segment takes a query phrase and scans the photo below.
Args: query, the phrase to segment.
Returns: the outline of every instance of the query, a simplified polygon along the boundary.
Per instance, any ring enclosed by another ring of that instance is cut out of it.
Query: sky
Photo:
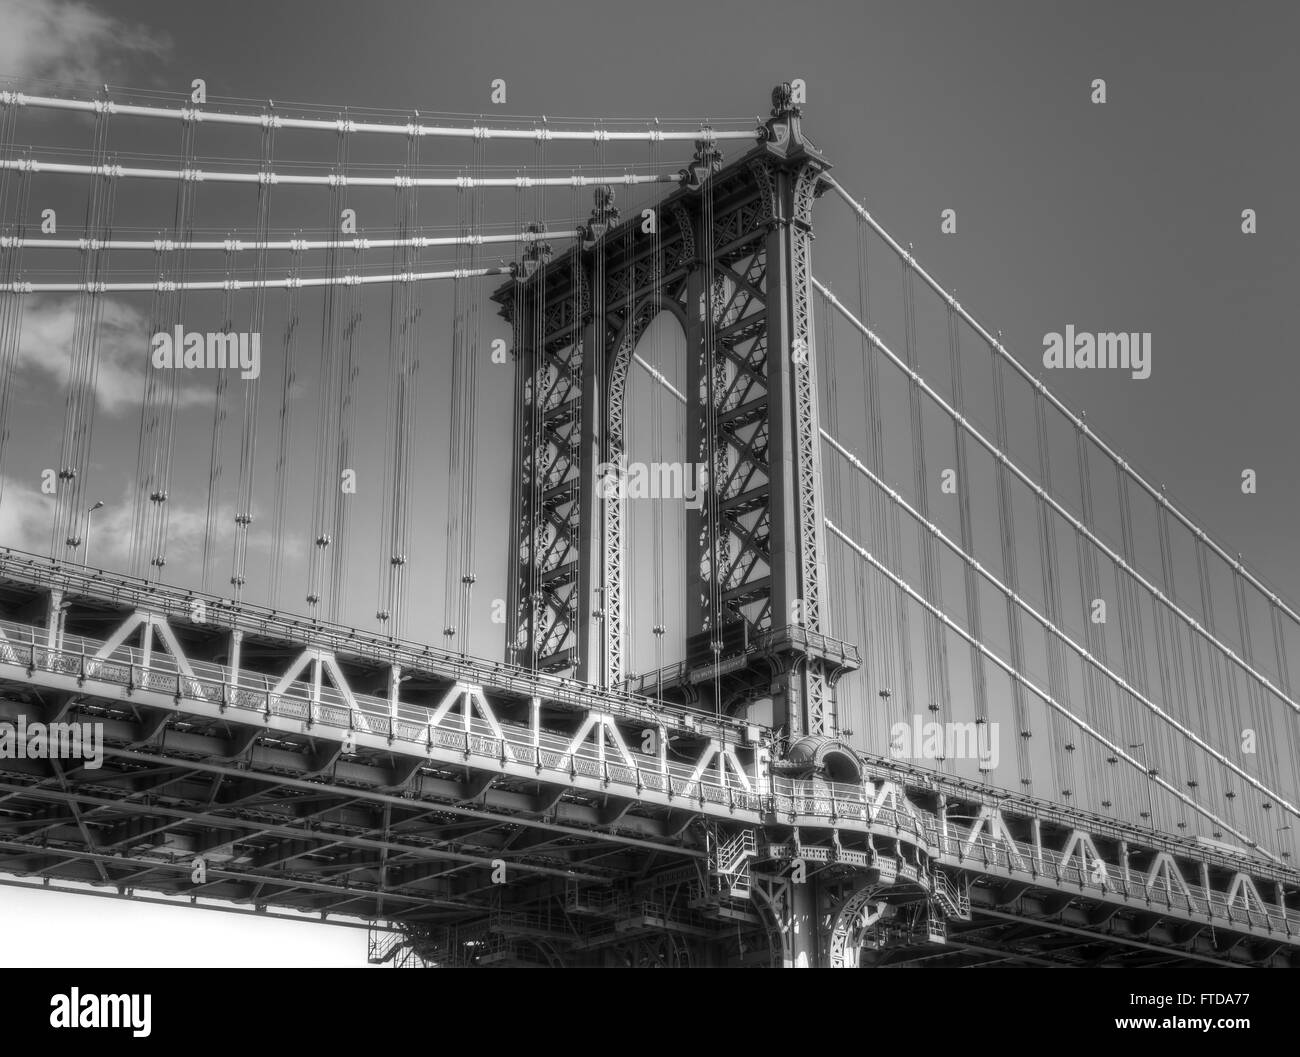
[[[181,100],[201,77],[212,101],[264,101],[325,114],[376,107],[397,121],[409,114],[647,120],[744,127],[766,112],[771,85],[799,76],[808,82],[805,127],[843,185],[1036,374],[1044,335],[1065,329],[1151,333],[1152,375],[1055,370],[1052,390],[1285,599],[1300,599],[1300,568],[1293,559],[1300,481],[1294,450],[1297,207],[1293,47],[1300,14],[1293,5],[922,3],[524,3],[128,2],[109,4],[0,0],[0,75],[6,87],[86,98],[107,82],[113,96]],[[420,374],[418,440],[423,456],[412,469],[411,602],[403,633],[430,642],[459,615],[445,599],[446,495],[462,474],[479,483],[471,559],[480,578],[462,636],[474,653],[499,656],[502,632],[488,614],[503,591],[511,381],[508,368],[481,370],[474,419],[475,463],[451,462],[450,349],[436,322],[451,306],[446,288],[428,291],[422,332],[433,354]],[[28,305],[3,462],[0,543],[49,551],[50,513],[37,482],[57,457],[72,311],[49,298]],[[105,499],[91,534],[96,564],[131,570],[141,338],[149,319],[148,296],[115,298],[103,321],[99,409],[85,500]],[[181,384],[169,564],[173,582],[202,583],[205,536],[212,535],[207,579],[219,592],[232,571],[230,522],[243,419],[237,388],[228,409],[215,531],[208,533],[213,405],[209,387]],[[367,294],[354,443],[363,503],[350,529],[355,564],[339,607],[342,620],[370,628],[382,606],[384,451],[386,296]],[[140,907],[132,911],[160,923],[149,957],[181,959],[196,941],[220,965],[296,957],[359,964],[364,951],[361,933]],[[289,433],[291,463],[283,478],[290,535],[305,542],[287,560],[277,606],[302,611],[312,530],[317,422],[300,409]],[[826,198],[818,205],[815,271],[839,290],[856,291],[852,218]],[[112,920],[95,900],[0,890],[0,911],[20,931],[41,914],[40,936],[50,938],[50,900],[65,905],[53,928]],[[561,191],[520,201],[509,191],[487,198],[487,223],[507,232],[521,209],[558,227],[589,209],[589,200]],[[90,145],[86,119],[24,115],[15,139],[49,150]],[[171,222],[172,189],[127,188],[117,203],[119,224],[154,232]],[[195,223],[218,234],[256,223],[249,196],[203,187]],[[272,196],[270,223],[276,229],[329,230],[329,195]],[[248,565],[258,586],[266,585],[275,475],[262,470]],[[177,130],[113,125],[113,150],[176,158]],[[201,129],[198,153],[229,167],[258,157],[258,138]],[[274,449],[282,381],[279,349],[268,349],[259,428],[263,453]],[[274,156],[285,168],[332,163],[333,143],[284,134]],[[83,184],[51,177],[42,191],[75,233],[82,220]],[[395,225],[391,196],[357,194],[360,227],[373,233]],[[312,355],[303,355],[288,403],[306,409],[320,382]],[[196,330],[218,329],[224,308],[216,295],[187,303]],[[403,160],[390,149],[358,147],[351,161],[388,173]],[[473,158],[429,147],[420,162],[463,173]],[[455,225],[451,198],[420,207],[422,225]],[[650,169],[645,148],[609,155],[616,168]],[[319,301],[304,301],[304,350],[319,333]],[[557,149],[544,160],[564,171],[592,156]],[[503,148],[487,164],[534,164],[537,157]],[[481,302],[483,343],[507,330]],[[282,332],[284,306],[268,306],[265,332]],[[649,200],[649,192],[618,192],[625,211]],[[321,933],[320,951],[279,939]],[[31,256],[31,268],[68,268],[68,260]],[[670,362],[682,354],[670,335],[657,347]],[[847,432],[855,410],[847,399],[835,409]],[[507,82],[506,104],[491,103],[493,80]],[[1242,494],[1242,469],[1255,470],[1258,490]],[[1257,233],[1242,233],[1242,210],[1255,210]],[[954,209],[956,233],[941,232],[940,216]],[[1107,82],[1104,106],[1091,101],[1097,78]],[[144,259],[114,262],[148,275]],[[221,276],[220,257],[196,264]]]

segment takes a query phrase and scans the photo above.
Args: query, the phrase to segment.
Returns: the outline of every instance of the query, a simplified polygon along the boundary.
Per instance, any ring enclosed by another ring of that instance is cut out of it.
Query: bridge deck
[[[803,780],[770,773],[772,732],[574,683],[169,589],[0,554],[0,612],[27,617],[0,621],[0,721],[98,723],[105,739],[102,768],[80,760],[0,759],[0,870],[9,873],[403,923],[421,928],[482,923],[495,903],[491,871],[503,866],[519,913],[539,913],[570,884],[623,893],[645,883],[644,854],[658,860],[652,876],[687,868],[694,907],[613,895],[624,931],[679,911],[681,928],[711,932],[756,915],[745,899],[716,898],[718,867],[709,839],[749,830],[757,834],[748,867],[780,871],[792,860],[849,873],[873,870],[915,880],[923,895],[952,876],[969,883],[972,928],[1037,918],[1140,950],[1173,946],[1205,959],[1255,963],[1288,956],[1300,931],[1296,872],[1254,856],[1238,855],[867,756],[860,784]],[[68,609],[51,629],[32,620],[52,586]],[[389,667],[413,676],[394,705],[386,696]],[[232,631],[243,635],[240,658],[227,657]],[[207,870],[202,884],[191,877],[199,857]],[[966,925],[949,922],[953,940]]]

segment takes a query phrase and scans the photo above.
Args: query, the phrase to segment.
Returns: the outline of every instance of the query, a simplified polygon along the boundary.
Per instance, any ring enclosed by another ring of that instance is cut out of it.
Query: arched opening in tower
[[[637,342],[627,376],[625,405],[626,467],[626,566],[628,589],[625,624],[629,673],[648,674],[684,661],[687,632],[687,519],[693,503],[698,508],[705,482],[687,448],[687,414],[681,395],[686,390],[686,342],[683,327],[671,311],[661,311],[649,322]]]

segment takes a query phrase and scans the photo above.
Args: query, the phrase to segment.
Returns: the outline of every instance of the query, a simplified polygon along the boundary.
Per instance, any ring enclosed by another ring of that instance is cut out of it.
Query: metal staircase
[[[368,963],[377,965],[384,964],[391,960],[400,947],[405,943],[405,938],[402,933],[384,928],[378,928],[371,926],[368,931],[367,958]]]
[[[758,846],[753,828],[744,828],[728,838],[715,826],[710,826],[708,832],[708,848],[711,875],[719,882],[722,892],[730,898],[748,899],[752,888],[750,867]]]
[[[971,908],[968,885],[964,883],[960,889],[956,886],[944,871],[936,869],[933,875],[933,900],[942,910],[945,918],[971,921]]]

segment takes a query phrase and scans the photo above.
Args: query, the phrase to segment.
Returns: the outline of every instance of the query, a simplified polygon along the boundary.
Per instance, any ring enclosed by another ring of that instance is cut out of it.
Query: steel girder
[[[516,328],[519,375],[516,433],[512,611],[515,615],[513,647],[543,670],[572,671],[595,685],[618,686],[629,674],[626,669],[626,499],[596,494],[596,468],[626,458],[623,409],[633,350],[646,325],[661,311],[672,311],[686,332],[688,457],[708,468],[703,505],[687,515],[686,639],[709,634],[716,651],[727,626],[741,620],[769,648],[752,650],[721,679],[677,679],[672,691],[687,701],[717,689],[724,709],[771,696],[776,723],[790,734],[834,735],[833,686],[840,672],[856,666],[856,650],[830,638],[827,618],[816,375],[809,291],[812,205],[827,165],[802,135],[799,112],[782,86],[755,148],[725,167],[710,143],[697,144],[697,164],[683,173],[684,186],[657,207],[658,239],[645,235],[640,216],[618,225],[599,193],[589,240],[554,260],[536,260],[493,296]],[[551,428],[552,419],[565,422],[567,433]]]
[[[434,961],[547,957],[538,948],[495,950],[496,937],[523,935],[531,916],[560,915],[544,938],[565,964],[622,963],[651,956],[619,945],[666,928],[683,938],[693,964],[761,960],[760,949],[810,964],[929,957],[945,929],[962,958],[1149,961],[1167,957],[1224,964],[1284,964],[1294,957],[1299,921],[1295,872],[1221,855],[1027,799],[1003,796],[865,757],[859,786],[779,778],[763,767],[770,731],[752,745],[742,724],[719,724],[582,687],[455,658],[417,655],[321,624],[293,625],[207,598],[205,623],[190,622],[194,595],[116,583],[48,563],[42,579],[60,584],[49,627],[0,622],[0,719],[81,720],[102,724],[108,753],[103,769],[38,759],[0,761],[0,870],[44,879],[400,923]],[[0,609],[32,616],[42,577],[0,559]],[[667,768],[636,737],[650,723],[698,747],[697,763]],[[865,883],[878,886],[868,903],[893,908],[869,922],[840,904]],[[791,922],[838,921],[843,928],[798,949]],[[413,677],[398,700],[378,698],[399,663]],[[494,865],[504,863],[510,883],[492,884]],[[206,879],[192,880],[195,858],[206,862]],[[809,884],[792,881],[801,862]],[[147,597],[150,610],[123,608]]]

